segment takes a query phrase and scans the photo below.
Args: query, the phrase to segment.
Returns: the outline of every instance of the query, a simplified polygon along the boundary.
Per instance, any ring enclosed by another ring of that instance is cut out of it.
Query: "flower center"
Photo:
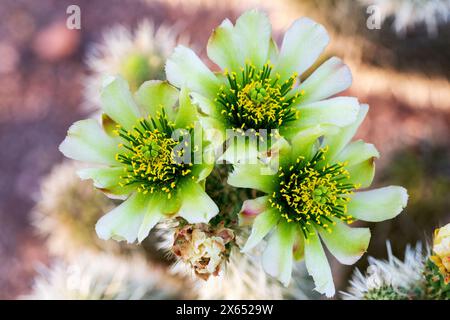
[[[271,78],[272,66],[267,62],[259,71],[254,65],[247,64],[241,70],[241,74],[224,72],[229,86],[221,88],[216,100],[221,106],[221,114],[224,115],[230,126],[235,129],[275,129],[279,127],[284,123],[294,120],[298,118],[298,112],[292,105],[301,94],[298,93],[287,95],[292,91],[297,75],[293,74],[288,80],[282,82],[278,74]]]
[[[125,141],[118,146],[126,150],[117,154],[116,159],[125,165],[125,175],[121,177],[121,186],[136,184],[138,192],[151,193],[160,190],[167,193],[169,200],[172,195],[171,191],[176,187],[177,183],[180,178],[191,174],[192,162],[186,163],[178,161],[183,155],[183,150],[177,152],[175,147],[181,143],[176,141],[171,137],[174,130],[173,124],[168,121],[164,113],[158,114],[155,118],[143,119],[139,120],[138,125],[134,126],[132,130],[128,131],[118,126],[117,134]],[[190,133],[186,130],[186,134]]]
[[[322,227],[331,233],[330,225],[333,225],[332,217],[336,217],[349,223],[352,223],[352,217],[347,214],[347,204],[350,199],[347,195],[351,194],[357,186],[348,182],[350,177],[349,173],[345,168],[345,163],[328,164],[323,162],[326,149],[320,149],[310,161],[306,161],[303,157],[299,157],[294,164],[288,167],[282,167],[278,173],[280,189],[274,192],[269,200],[272,206],[280,211],[282,217],[287,221],[299,224],[306,238],[309,233],[309,227],[313,224]]]

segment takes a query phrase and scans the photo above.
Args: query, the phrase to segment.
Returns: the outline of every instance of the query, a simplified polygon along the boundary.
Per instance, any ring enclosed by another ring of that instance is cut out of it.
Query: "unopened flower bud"
[[[439,269],[443,277],[446,284],[450,283],[450,223],[445,226],[441,228],[435,230],[435,235],[433,243],[433,250],[434,254],[430,258],[433,262]]]

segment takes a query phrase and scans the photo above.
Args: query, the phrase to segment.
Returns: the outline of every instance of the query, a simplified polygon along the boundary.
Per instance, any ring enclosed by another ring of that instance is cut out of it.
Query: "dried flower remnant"
[[[236,238],[233,230],[224,227],[222,223],[214,227],[202,223],[200,224],[187,224],[176,231],[174,236],[175,238],[172,249],[172,252],[183,261],[191,265],[196,275],[206,281],[211,275],[216,276],[219,274],[228,258],[230,253],[231,247],[230,243]]]

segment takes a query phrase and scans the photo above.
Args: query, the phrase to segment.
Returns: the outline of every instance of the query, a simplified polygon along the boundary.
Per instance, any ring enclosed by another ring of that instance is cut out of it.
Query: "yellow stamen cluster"
[[[294,164],[279,170],[278,174],[280,189],[274,192],[269,200],[271,206],[279,210],[285,221],[299,223],[306,238],[309,234],[309,227],[314,224],[323,228],[330,232],[334,223],[331,218],[335,217],[348,223],[353,222],[353,218],[347,214],[347,204],[350,199],[348,195],[352,193],[357,186],[348,182],[350,177],[349,173],[345,168],[346,163],[337,163],[332,165],[324,163],[326,149],[320,149],[311,161],[306,161],[303,157],[299,157]]]
[[[291,91],[297,78],[297,74],[293,74],[288,80],[281,81],[279,73],[272,77],[271,76],[272,67],[268,61],[259,71],[254,65],[246,64],[239,75],[235,72],[230,73],[226,71],[224,73],[228,80],[229,87],[222,87],[216,100],[222,108],[221,113],[227,120],[232,128],[247,129],[274,129],[279,127],[284,123],[293,120],[298,119],[299,113],[293,106],[294,102],[304,93],[297,93],[288,95]]]
[[[177,185],[178,179],[191,174],[192,163],[181,163],[175,159],[183,158],[183,150],[177,151],[174,148],[180,143],[171,138],[171,134],[173,131],[173,124],[169,123],[163,116],[159,115],[154,119],[147,120],[143,119],[131,130],[127,131],[119,126],[115,132],[125,141],[118,146],[124,150],[116,155],[116,159],[125,165],[125,175],[121,176],[121,186],[133,184],[137,185],[137,191],[145,194],[149,192],[161,191],[167,194],[169,200],[172,196],[172,192]]]

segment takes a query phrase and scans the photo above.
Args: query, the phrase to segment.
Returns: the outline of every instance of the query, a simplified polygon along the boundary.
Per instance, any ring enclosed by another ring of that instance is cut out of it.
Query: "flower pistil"
[[[271,75],[273,67],[268,61],[260,70],[250,63],[241,68],[241,74],[239,75],[235,72],[224,71],[228,83],[228,87],[222,87],[216,99],[221,108],[221,113],[226,119],[230,126],[235,129],[274,129],[289,121],[298,119],[300,113],[292,106],[303,92],[289,94],[293,88],[298,75],[295,73],[288,79],[280,83],[280,74]]]
[[[184,149],[176,150],[176,146],[180,144],[171,137],[174,130],[174,125],[169,121],[164,113],[158,113],[155,118],[144,119],[140,119],[138,123],[133,129],[128,131],[118,125],[116,133],[125,141],[118,146],[126,149],[122,152],[116,154],[116,159],[125,165],[124,170],[127,173],[121,177],[121,186],[133,184],[138,186],[137,191],[145,194],[149,192],[152,193],[156,190],[161,190],[167,193],[168,200],[172,197],[172,191],[176,186],[179,178],[186,176],[192,173],[192,162],[184,162],[178,160],[183,158]],[[189,130],[184,130],[183,135],[189,135]]]
[[[335,217],[350,224],[354,219],[347,213],[347,204],[350,200],[349,196],[358,186],[352,183],[348,183],[350,176],[349,172],[345,169],[346,163],[336,163],[331,165],[324,162],[327,149],[320,149],[311,160],[307,161],[301,156],[296,159],[295,163],[289,166],[281,167],[278,173],[279,185],[279,189],[273,193],[269,200],[271,206],[279,210],[283,218],[290,223],[299,223],[306,239],[308,237],[309,231],[309,225],[314,224],[323,228],[330,232],[333,230],[330,226],[334,224],[331,218]]]

